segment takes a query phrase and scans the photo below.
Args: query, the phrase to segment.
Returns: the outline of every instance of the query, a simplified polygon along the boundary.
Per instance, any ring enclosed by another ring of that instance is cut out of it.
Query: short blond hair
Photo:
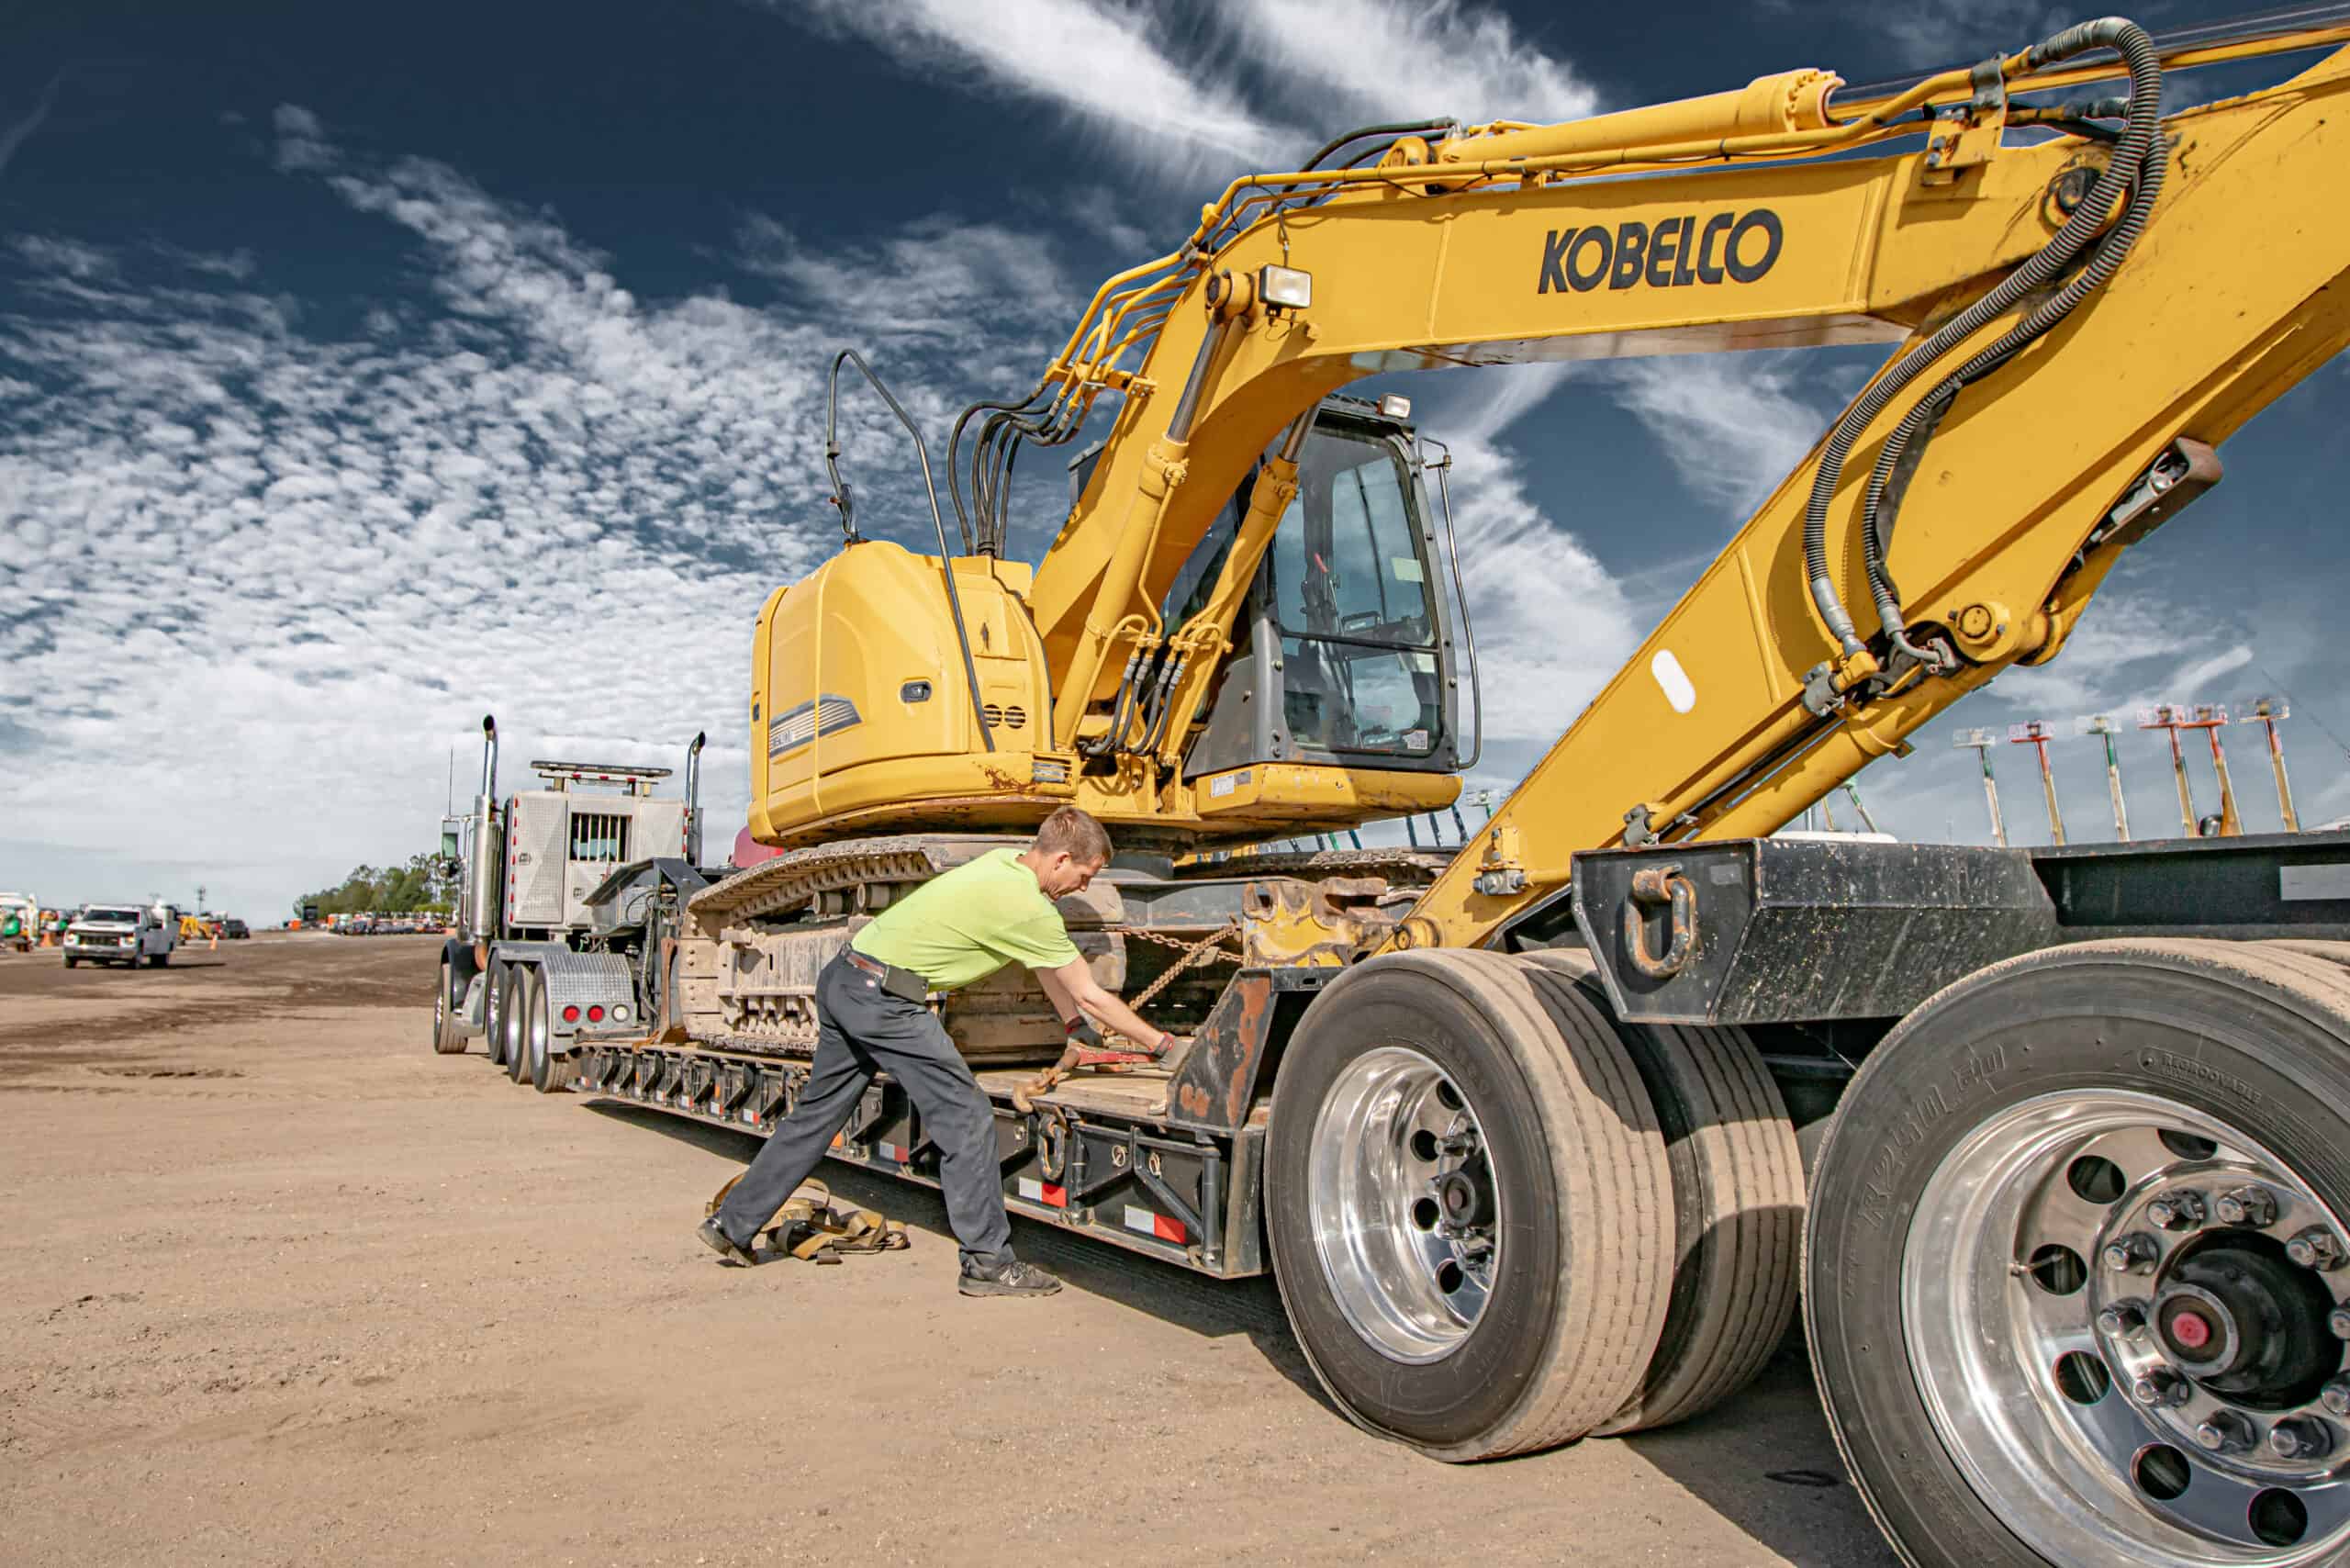
[[[1067,854],[1082,864],[1105,865],[1113,854],[1110,837],[1102,824],[1093,816],[1071,805],[1058,808],[1038,828],[1034,843],[1035,851],[1044,855]]]

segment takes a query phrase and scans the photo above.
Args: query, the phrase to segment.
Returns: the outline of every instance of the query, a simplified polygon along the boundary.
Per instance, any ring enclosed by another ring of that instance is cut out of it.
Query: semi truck
[[[448,943],[441,961],[434,1025],[435,1051],[458,1055],[478,1037],[494,1063],[545,1093],[565,1088],[575,1067],[574,1036],[599,1025],[627,1031],[641,1023],[627,951],[613,949],[595,927],[592,898],[615,868],[641,860],[649,866],[690,866],[699,853],[699,784],[702,734],[687,747],[685,799],[657,798],[652,791],[668,767],[538,759],[530,765],[541,786],[498,798],[497,776],[498,740],[494,714],[484,717],[482,785],[468,814],[443,819],[442,848],[460,887],[458,922],[465,939]]]
[[[1105,822],[1122,854],[1063,913],[1096,975],[1189,1044],[1154,1070],[1039,1082],[1062,1035],[1040,991],[1016,970],[935,1002],[994,1105],[1006,1204],[1026,1217],[1219,1278],[1271,1272],[1307,1362],[1348,1419],[1443,1461],[1473,1461],[1686,1420],[1735,1394],[1801,1314],[1829,1423],[1862,1495],[1902,1559],[1919,1566],[2338,1562],[2350,1537],[2350,834],[2302,834],[2021,849],[1771,836],[2001,670],[2057,657],[2116,563],[2221,481],[2227,436],[2350,342],[2350,7],[2320,6],[2160,35],[2105,17],[1952,71],[1862,89],[1816,68],[1583,121],[1371,126],[1220,194],[1178,250],[1109,278],[1032,391],[972,405],[947,442],[950,532],[921,433],[858,355],[834,361],[866,375],[906,428],[929,492],[935,555],[865,536],[827,425],[841,551],[759,610],[748,701],[752,838],[782,853],[733,873],[653,855],[612,866],[559,941],[510,942],[488,883],[443,962],[436,1046],[453,1012],[518,1018],[550,1066],[531,1079],[760,1133],[787,1113],[808,1070],[819,968],[905,890],[1076,803]],[[1889,345],[1870,383],[1461,851],[1264,852],[1257,845],[1444,808],[1480,748],[1481,682],[1449,516],[1449,458],[1397,398],[1347,397],[1365,375],[1503,363],[1862,342]],[[1035,566],[1007,559],[1013,458],[1091,430],[1057,537]],[[922,1183],[936,1170],[919,1115],[884,1079],[840,1128],[835,1158]],[[2165,112],[2168,73],[2266,59],[2278,80],[2237,97]],[[551,962],[599,964],[604,1018],[541,1029]]]

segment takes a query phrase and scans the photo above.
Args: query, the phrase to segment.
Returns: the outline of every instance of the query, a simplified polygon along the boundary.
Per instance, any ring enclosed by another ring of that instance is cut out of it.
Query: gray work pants
[[[877,1072],[884,1070],[904,1088],[920,1115],[923,1133],[940,1151],[939,1175],[949,1219],[967,1262],[997,1265],[1013,1258],[991,1106],[944,1027],[924,1005],[893,995],[844,957],[836,957],[820,973],[816,991],[820,1035],[811,1070],[795,1105],[773,1132],[719,1211],[720,1226],[740,1246],[755,1236],[814,1171]]]

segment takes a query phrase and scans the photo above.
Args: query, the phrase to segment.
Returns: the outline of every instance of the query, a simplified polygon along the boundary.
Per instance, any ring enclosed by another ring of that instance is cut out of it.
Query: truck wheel
[[[2257,943],[2113,940],[2051,949],[1980,970],[1920,1006],[1876,1047],[1848,1089],[1819,1154],[1807,1240],[1806,1325],[1830,1426],[1866,1501],[1906,1562],[1922,1568],[2033,1568],[2047,1563],[2296,1564],[2339,1561],[2350,1538],[2350,1498],[2339,1474],[2350,1429],[2343,1329],[2350,1328],[2350,1279],[2342,1215],[2350,1215],[2350,978],[2336,963]]]
[[[151,966],[157,968],[167,967],[170,961],[171,954],[167,951],[152,955],[150,959]]]
[[[485,1047],[487,1056],[493,1066],[503,1067],[505,1062],[504,995],[509,967],[493,960],[486,975],[484,997]]]
[[[78,967],[79,960],[78,957],[68,955],[63,959],[63,966],[69,969]]]
[[[1496,953],[1430,950],[1386,957],[1348,970],[1311,1003],[1279,1068],[1269,1131],[1266,1216],[1276,1276],[1292,1326],[1321,1384],[1357,1424],[1449,1462],[1550,1448],[1581,1436],[1613,1415],[1635,1391],[1658,1341],[1671,1282],[1670,1178],[1653,1113],[1632,1066],[1604,1019],[1561,978]]]
[[[568,1089],[576,1072],[574,1059],[555,1054],[552,1047],[551,1004],[543,975],[534,973],[531,1000],[528,1042],[530,1082],[540,1093],[551,1093]]]
[[[463,1054],[466,1047],[466,1037],[457,1018],[453,968],[445,958],[440,963],[433,1026],[433,1049],[437,1055]]]
[[[528,1041],[532,995],[537,976],[533,965],[517,964],[509,967],[505,997],[501,1011],[505,1042],[504,1063],[509,1081],[519,1084],[528,1080]]]
[[[1566,976],[1614,1026],[1657,1111],[1672,1178],[1676,1262],[1664,1327],[1640,1387],[1596,1432],[1616,1436],[1665,1426],[1700,1414],[1742,1388],[1759,1373],[1785,1335],[1796,1306],[1805,1197],[1801,1157],[1784,1102],[1751,1039],[1740,1028],[1633,1025],[1616,1018],[1586,954],[1570,950],[1528,954],[1525,961]]]

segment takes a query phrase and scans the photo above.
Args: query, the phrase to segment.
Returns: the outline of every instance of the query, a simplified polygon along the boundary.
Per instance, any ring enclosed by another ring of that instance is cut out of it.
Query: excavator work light
[[[1377,409],[1382,417],[1397,420],[1409,420],[1412,405],[1409,398],[1390,394],[1378,398]]]
[[[1259,276],[1259,297],[1266,305],[1286,308],[1305,308],[1312,303],[1312,277],[1308,272],[1268,263],[1260,267]]]

